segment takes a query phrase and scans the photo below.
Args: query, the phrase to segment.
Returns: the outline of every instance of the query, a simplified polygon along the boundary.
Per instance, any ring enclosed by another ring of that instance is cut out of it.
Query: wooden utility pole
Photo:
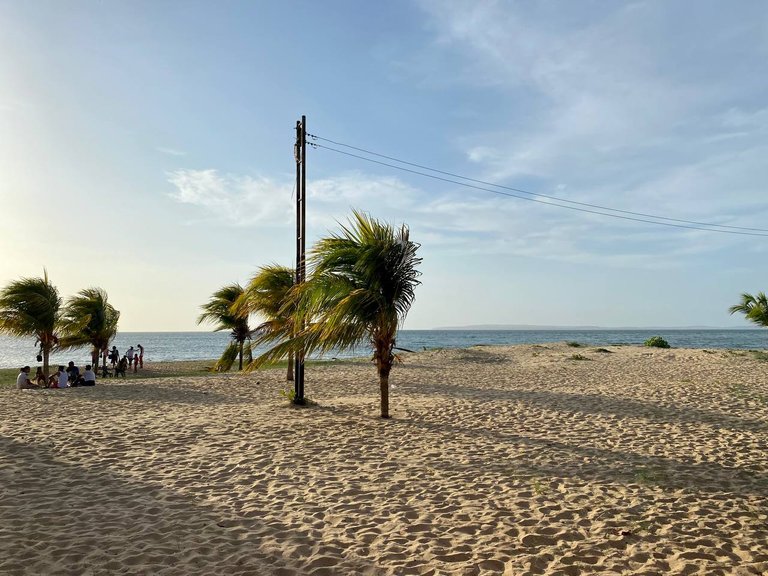
[[[306,213],[306,116],[303,115],[300,121],[296,121],[296,141],[295,145],[296,173],[296,258],[295,285],[302,284],[306,280],[305,241],[306,227],[305,223]],[[304,348],[295,352],[294,377],[294,404],[305,404],[304,387]],[[297,316],[295,330],[297,334],[304,328],[302,319]]]

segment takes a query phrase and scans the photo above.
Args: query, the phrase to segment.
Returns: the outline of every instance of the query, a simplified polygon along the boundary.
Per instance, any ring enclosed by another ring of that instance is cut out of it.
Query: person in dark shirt
[[[70,361],[66,370],[70,384],[73,386],[77,386],[79,384],[80,374],[79,367],[75,366],[73,361]]]

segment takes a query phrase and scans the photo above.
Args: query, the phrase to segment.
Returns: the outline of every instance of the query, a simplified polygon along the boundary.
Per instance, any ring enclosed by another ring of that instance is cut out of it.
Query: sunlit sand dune
[[[286,386],[282,369],[247,375],[189,376],[102,382],[93,389],[0,392],[0,574],[140,574],[369,575],[676,574],[768,574],[768,364],[745,352],[608,347],[608,352],[560,345],[490,347],[410,353],[392,372],[391,421],[378,419],[378,381],[369,362],[330,363],[307,368],[306,392],[318,405],[302,409],[290,407],[279,391]]]

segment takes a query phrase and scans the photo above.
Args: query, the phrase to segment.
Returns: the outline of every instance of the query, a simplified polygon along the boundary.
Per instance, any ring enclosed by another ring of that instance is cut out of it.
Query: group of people
[[[64,388],[80,386],[96,386],[96,375],[89,363],[83,372],[71,360],[67,367],[60,365],[57,372],[46,378],[42,368],[38,367],[34,379],[30,379],[31,367],[27,366],[22,367],[17,378],[17,389]],[[103,378],[112,374],[126,376],[126,371],[132,368],[135,374],[139,368],[144,368],[144,347],[138,343],[135,349],[132,345],[121,358],[117,346],[112,346],[111,351],[106,345],[101,352],[103,360]],[[107,370],[107,359],[111,363],[112,373]]]
[[[85,366],[85,370],[81,373],[78,367],[74,365],[74,362],[70,361],[68,367],[62,365],[58,366],[58,371],[46,379],[45,375],[41,367],[38,366],[34,382],[28,377],[32,369],[28,366],[22,367],[17,378],[17,389],[23,389],[56,388],[64,388],[82,386],[95,386],[96,382],[96,375],[90,364]]]
[[[138,343],[135,349],[132,345],[121,358],[119,352],[115,345],[110,351],[107,346],[101,350],[105,375],[107,375],[106,368],[108,359],[112,367],[115,376],[120,375],[125,376],[126,371],[132,368],[135,374],[139,368],[144,368],[144,347]]]

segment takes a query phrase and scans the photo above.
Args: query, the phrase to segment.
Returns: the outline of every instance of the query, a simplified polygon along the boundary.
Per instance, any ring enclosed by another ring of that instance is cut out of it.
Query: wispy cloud
[[[768,74],[745,74],[745,70],[766,70],[766,41],[760,23],[722,10],[696,12],[697,19],[717,23],[714,32],[707,26],[684,26],[692,13],[658,1],[619,4],[593,11],[577,5],[446,2],[428,1],[421,2],[434,25],[437,49],[454,53],[453,64],[459,63],[456,81],[468,86],[492,86],[501,101],[515,101],[516,110],[501,110],[497,131],[467,132],[462,140],[467,156],[486,180],[509,183],[528,182],[539,192],[630,210],[739,225],[758,225],[768,217],[768,200],[760,189],[768,179],[768,163],[760,160],[768,151],[768,113],[763,105]],[[748,5],[764,15],[759,2]]]
[[[204,210],[202,216],[209,219],[221,221],[229,225],[246,226],[256,224],[284,223],[291,216],[290,187],[284,184],[278,184],[269,179],[227,174],[222,176],[215,168],[206,170],[176,170],[168,173],[168,181],[176,188],[169,196],[180,203],[195,206]]]
[[[681,230],[621,221],[595,215],[569,211],[543,204],[529,204],[520,200],[456,189],[438,193],[429,193],[393,177],[354,172],[331,178],[315,180],[308,184],[308,233],[310,238],[325,234],[345,222],[353,208],[371,211],[374,216],[396,224],[406,222],[413,231],[413,237],[430,251],[461,255],[484,254],[502,254],[566,262],[598,262],[611,266],[661,269],[673,267],[680,259],[708,253],[736,243],[740,239],[694,230]],[[203,170],[179,170],[169,173],[168,180],[176,188],[170,195],[175,201],[199,208],[200,217],[225,225],[244,226],[284,226],[294,220],[295,199],[292,180],[278,183],[266,178],[220,174],[216,169]]]

